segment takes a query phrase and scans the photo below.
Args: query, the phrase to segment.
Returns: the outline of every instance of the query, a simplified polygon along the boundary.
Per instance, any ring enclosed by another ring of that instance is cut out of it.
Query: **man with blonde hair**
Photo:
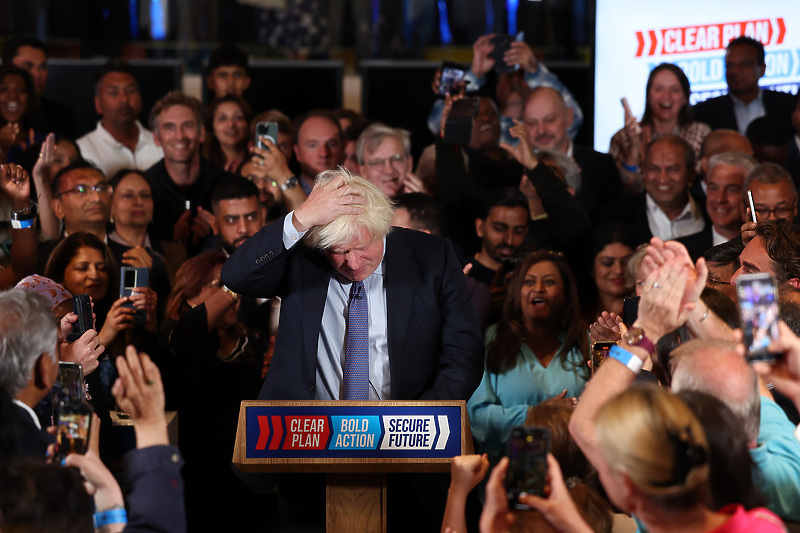
[[[266,227],[242,244],[223,267],[222,279],[228,289],[253,297],[282,297],[280,326],[271,366],[259,398],[270,400],[439,400],[468,399],[481,380],[483,351],[477,318],[470,299],[465,280],[449,242],[439,237],[391,226],[393,213],[391,201],[374,185],[341,169],[321,173],[308,200],[280,221]]]

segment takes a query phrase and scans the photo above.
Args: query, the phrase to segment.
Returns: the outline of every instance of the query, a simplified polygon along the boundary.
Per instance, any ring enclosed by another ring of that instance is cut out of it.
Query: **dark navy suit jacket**
[[[384,258],[384,282],[386,287],[388,348],[391,376],[391,400],[448,400],[469,399],[482,377],[484,349],[480,334],[478,318],[470,298],[465,279],[451,245],[445,239],[412,230],[394,228],[387,237]],[[222,281],[233,291],[250,297],[271,297],[276,295],[282,298],[280,322],[274,355],[259,400],[314,400],[316,391],[317,345],[332,267],[323,254],[299,243],[287,251],[283,244],[283,220],[279,220],[263,229],[244,243],[222,267]]]
[[[706,100],[695,105],[692,110],[692,119],[708,124],[712,130],[725,129],[739,130],[734,109],[733,101],[729,94]],[[775,117],[783,123],[787,131],[792,131],[791,122],[791,115],[795,107],[796,98],[793,94],[763,89],[763,102],[766,115]]]

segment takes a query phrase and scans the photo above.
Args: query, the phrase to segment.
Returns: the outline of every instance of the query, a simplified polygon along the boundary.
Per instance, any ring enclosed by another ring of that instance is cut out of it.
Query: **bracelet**
[[[12,229],[27,229],[33,227],[35,223],[35,217],[32,217],[22,220],[11,219],[11,223]]]
[[[620,362],[637,375],[643,366],[644,361],[638,357],[617,345],[613,345],[609,351],[608,356]]]
[[[97,512],[93,514],[94,528],[98,529],[111,524],[117,524],[122,523],[127,524],[127,513],[125,509],[119,506],[101,512]]]
[[[35,218],[37,214],[36,210],[32,208],[27,214],[22,214],[22,212],[12,212],[11,216],[11,220],[21,221],[33,219]]]
[[[37,207],[36,203],[32,201],[30,201],[29,205],[26,207],[20,210],[11,210],[12,214],[12,215],[24,213],[32,210]]]
[[[635,173],[639,170],[637,165],[629,165],[623,162],[621,165],[623,169],[629,171],[627,172]]]

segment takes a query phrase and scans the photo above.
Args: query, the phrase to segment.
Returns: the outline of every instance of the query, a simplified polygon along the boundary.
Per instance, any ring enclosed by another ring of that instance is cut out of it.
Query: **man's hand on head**
[[[365,200],[358,189],[347,184],[342,176],[338,176],[328,183],[321,186],[317,183],[306,201],[294,211],[292,222],[296,230],[300,232],[306,231],[315,226],[327,224],[341,215],[357,215],[363,213]]]

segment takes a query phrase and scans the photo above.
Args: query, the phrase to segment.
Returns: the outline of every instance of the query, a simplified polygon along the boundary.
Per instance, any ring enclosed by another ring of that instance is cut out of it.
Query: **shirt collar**
[[[673,221],[681,220],[687,218],[696,218],[700,217],[697,205],[691,194],[688,194],[688,201],[680,213]],[[658,206],[653,198],[646,192],[647,211],[654,212],[657,210],[663,213],[663,210]]]
[[[728,94],[732,100],[733,100],[734,104],[746,107],[752,105],[757,102],[760,103],[763,101],[763,91],[759,86],[759,90],[756,98],[747,104],[742,101],[729,92]]]

